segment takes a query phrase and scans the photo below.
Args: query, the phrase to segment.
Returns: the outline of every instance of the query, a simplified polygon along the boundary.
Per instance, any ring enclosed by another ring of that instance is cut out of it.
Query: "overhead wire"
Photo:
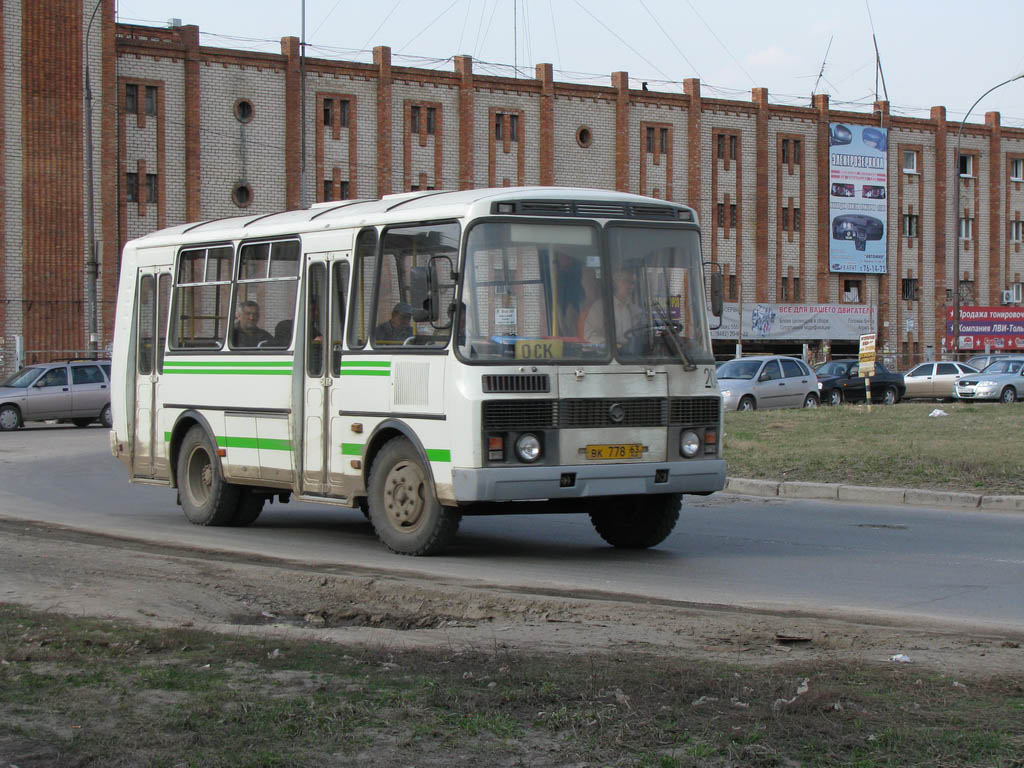
[[[469,0],[469,7],[464,15],[463,23],[458,43],[456,50],[461,52],[462,48],[462,43],[464,36],[466,27],[470,14],[472,7],[473,0]]]
[[[450,4],[428,24],[424,27],[404,45],[398,49],[399,53],[406,48],[427,31],[453,8],[457,4],[462,0],[453,0]]]
[[[490,29],[493,22],[494,16],[497,9],[499,0],[494,0],[494,4],[492,7],[492,11],[486,28],[483,37],[480,41],[480,46],[484,45],[489,34]],[[475,59],[478,54],[474,54]]]
[[[607,31],[611,34],[631,51],[666,79],[670,79],[668,75],[666,74],[645,56],[632,46],[617,33],[586,8],[579,0],[573,0],[577,5]]]
[[[335,4],[310,36],[311,38],[315,36],[338,7],[341,4],[342,0],[338,0]]]
[[[369,47],[373,39],[402,2],[402,0],[396,0],[391,9],[378,26],[369,36],[363,46],[364,49]]]
[[[718,43],[737,66],[748,78],[756,87],[757,83],[754,79],[732,53],[728,47],[722,41],[703,17],[696,9],[690,0],[686,0],[687,4],[700,21],[701,21]]]
[[[664,26],[654,15],[647,6],[644,0],[639,0],[640,4],[658,27],[672,46],[673,46],[697,77],[702,79],[696,67],[683,52],[676,43],[674,39],[670,36]]]
[[[560,50],[558,40],[557,29],[553,9],[552,0],[548,0],[549,9],[551,21],[553,38],[554,39],[557,61],[559,69],[561,69],[562,63]]]

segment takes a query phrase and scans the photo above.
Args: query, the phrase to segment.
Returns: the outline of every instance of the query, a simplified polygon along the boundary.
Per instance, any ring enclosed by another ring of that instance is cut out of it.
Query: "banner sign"
[[[859,342],[859,372],[861,376],[869,377],[873,376],[875,372],[876,352],[876,333],[866,334],[861,336]]]
[[[969,306],[960,306],[960,350],[984,350],[986,346],[995,351],[1024,351],[1024,307],[992,306],[987,307]],[[946,312],[946,330],[944,344],[947,349],[953,349],[953,308],[948,308]]]
[[[887,177],[887,128],[830,123],[830,176],[829,180],[830,220],[830,272],[880,274],[887,272],[886,247]]]
[[[874,308],[867,305],[833,304],[817,305],[744,303],[743,308],[743,324],[742,339],[750,341],[765,340],[857,340],[861,336],[874,330]],[[739,304],[724,304],[721,328],[711,331],[712,339],[739,339]]]

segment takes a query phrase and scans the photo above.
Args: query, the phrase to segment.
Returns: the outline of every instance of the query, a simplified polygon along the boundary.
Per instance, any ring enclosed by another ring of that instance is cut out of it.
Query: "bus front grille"
[[[550,392],[550,378],[548,374],[489,374],[482,377],[482,387],[484,393],[545,393]]]
[[[546,429],[557,426],[557,400],[492,400],[483,402],[482,421],[484,429],[494,430]]]
[[[631,428],[675,425],[694,426],[717,426],[720,414],[720,399],[713,397],[691,398],[584,398],[559,401],[523,399],[509,400],[491,400],[483,402],[482,421],[485,430],[515,430],[556,428],[566,429],[622,427]]]
[[[666,422],[666,401],[662,398],[636,398],[632,399],[599,398],[595,399],[576,399],[566,400],[561,403],[559,426],[566,428],[595,427],[635,427],[664,426]]]
[[[713,397],[699,397],[695,398],[672,398],[670,402],[670,423],[674,425],[694,425],[705,424],[712,425],[718,423],[720,412],[720,399]]]

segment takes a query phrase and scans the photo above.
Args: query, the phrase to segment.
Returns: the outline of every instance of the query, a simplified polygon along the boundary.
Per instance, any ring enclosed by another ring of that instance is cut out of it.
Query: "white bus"
[[[694,210],[671,202],[609,191],[528,187],[448,192],[430,191],[318,204],[306,210],[199,222],[166,229],[129,242],[124,248],[114,342],[112,453],[129,467],[132,481],[175,487],[185,516],[197,525],[247,525],[255,520],[268,500],[318,502],[363,509],[384,546],[399,554],[422,555],[438,552],[453,538],[463,514],[587,512],[600,536],[613,546],[639,548],[660,544],[676,524],[683,494],[708,494],[723,488],[722,411],[710,341],[708,303],[720,315],[722,275],[712,271],[706,283]]]

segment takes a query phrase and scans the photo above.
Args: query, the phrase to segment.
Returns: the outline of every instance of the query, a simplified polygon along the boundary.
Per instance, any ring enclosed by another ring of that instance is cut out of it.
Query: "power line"
[[[680,55],[697,77],[702,79],[696,67],[686,56],[676,43],[674,39],[670,36],[665,28],[648,8],[644,0],[640,0],[641,5],[661,31]]]
[[[462,0],[453,0],[451,4],[448,6],[428,24],[415,35],[404,45],[398,50],[399,53],[406,48],[434,25],[438,21],[451,10],[451,9]]]
[[[694,7],[691,0],[686,0],[687,4],[693,12],[704,25],[719,44],[722,47],[737,66],[750,80],[756,87],[758,84],[735,57],[729,49],[722,41],[706,21]]]
[[[374,37],[388,20],[402,2],[402,0],[396,0],[391,9],[378,26],[367,39],[363,46],[364,49],[368,48]]]
[[[552,0],[548,0],[549,9],[551,20],[553,38],[555,43],[556,53],[559,69],[562,66],[561,55],[558,41],[557,28],[555,21],[552,3]]]
[[[667,75],[641,53],[633,47],[627,42],[617,33],[598,18],[585,7],[581,4],[580,0],[573,1],[586,13],[624,45],[632,52],[636,55],[665,78],[670,79]]]

